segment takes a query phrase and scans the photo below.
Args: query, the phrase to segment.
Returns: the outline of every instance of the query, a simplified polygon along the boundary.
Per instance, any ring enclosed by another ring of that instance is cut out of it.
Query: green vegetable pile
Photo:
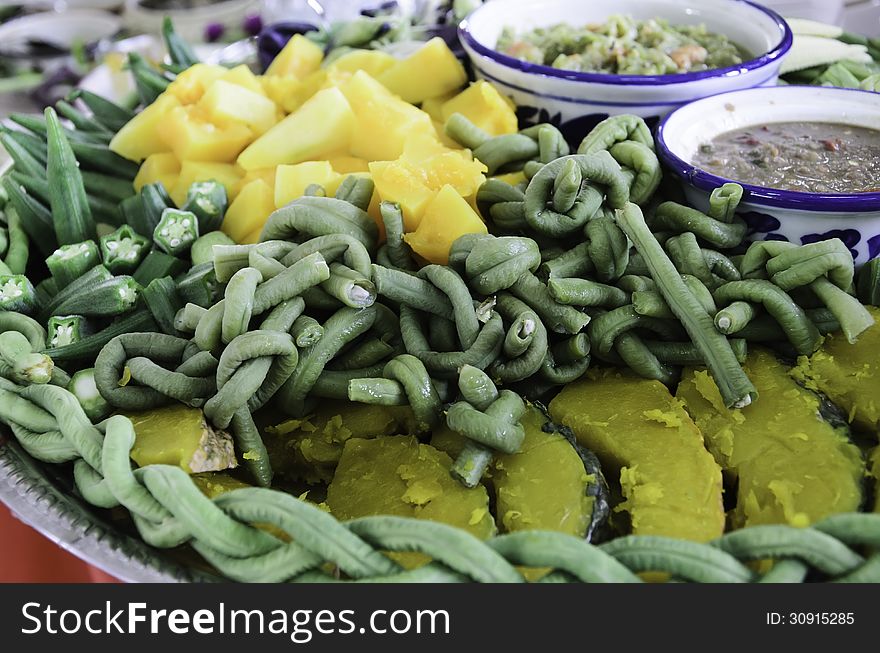
[[[377,226],[367,212],[373,181],[352,175],[328,198],[319,186],[271,215],[257,245],[236,245],[218,231],[227,205],[223,187],[211,181],[192,185],[185,206],[176,209],[159,183],[128,194],[130,166],[111,157],[103,143],[128,113],[102,100],[82,94],[91,114],[65,108],[76,129],[64,128],[51,108],[25,132],[7,130],[16,168],[4,181],[5,246],[0,253],[8,272],[0,277],[0,415],[26,452],[47,463],[72,462],[76,489],[94,506],[127,508],[146,543],[165,548],[189,543],[224,575],[241,581],[332,580],[325,563],[354,580],[522,581],[513,564],[555,568],[545,580],[637,581],[640,571],[666,571],[681,580],[742,583],[763,578],[743,561],[783,559],[762,580],[802,581],[812,569],[834,580],[879,580],[878,555],[867,560],[849,547],[880,546],[880,516],[841,514],[806,530],[770,525],[733,532],[707,545],[639,535],[597,546],[561,533],[525,531],[483,541],[450,526],[384,515],[342,523],[308,502],[274,489],[272,463],[255,416],[270,408],[301,419],[327,398],[411,409],[421,435],[444,426],[467,440],[450,473],[466,487],[477,486],[495,455],[516,453],[522,444],[526,399],[544,399],[585,374],[594,357],[670,385],[685,365],[708,367],[727,406],[744,407],[757,397],[740,364],[751,341],[791,354],[811,354],[825,333],[841,330],[851,342],[874,321],[851,291],[855,283],[852,258],[841,240],[799,246],[774,242],[745,243],[746,225],[735,213],[743,189],[729,184],[713,193],[708,215],[684,206],[665,188],[650,131],[637,116],[612,116],[589,134],[573,155],[557,128],[546,124],[494,139],[457,113],[446,124],[447,135],[468,147],[494,172],[522,171],[528,181],[516,186],[490,179],[476,197],[491,233],[466,235],[454,242],[447,265],[420,265],[402,239],[403,219],[397,204],[380,206],[387,239],[380,247]],[[181,468],[155,464],[131,470],[134,427],[124,413],[154,410],[176,403],[200,409],[216,429],[229,429],[255,488],[236,489],[209,500]],[[434,560],[420,569],[405,571],[385,551],[419,551]],[[860,282],[864,299],[877,299],[878,266],[868,265]],[[181,66],[189,59],[170,34],[172,50]],[[40,249],[46,268],[28,254]]]

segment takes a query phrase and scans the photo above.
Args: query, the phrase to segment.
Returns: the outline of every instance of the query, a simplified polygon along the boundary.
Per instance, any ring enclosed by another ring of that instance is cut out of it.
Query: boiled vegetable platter
[[[450,579],[462,575],[484,580],[514,580],[509,563],[490,554],[491,550],[455,531],[439,525],[411,524],[409,522],[381,517],[362,519],[357,527],[351,527],[357,535],[391,550],[402,546],[405,549],[412,547],[432,555],[436,560],[450,566],[451,569],[442,569],[434,564],[422,570],[400,576],[414,579]],[[306,504],[296,503],[295,498],[254,488],[248,490],[235,490],[217,503],[240,519],[248,520],[252,513],[252,504],[259,497],[267,505],[273,506],[272,510],[277,510],[276,523],[296,538],[306,537],[299,527],[289,522],[290,516],[297,514],[304,524],[312,524],[326,534],[326,541],[314,543],[315,550],[321,550],[320,556],[338,563],[345,572],[355,577],[369,577],[374,575],[395,575],[398,572],[394,566],[375,557],[376,554],[356,537],[352,540],[352,533]],[[370,233],[375,227],[357,217],[365,214],[370,193],[364,192],[365,186],[356,180],[340,186],[335,199],[318,197],[296,200],[290,207],[274,213],[263,230],[262,240],[285,239],[299,231],[319,239],[334,235],[321,232],[328,225],[338,224],[340,229],[347,229],[351,238],[368,243],[371,248],[375,236]],[[464,399],[449,408],[448,427],[470,438],[473,443],[481,443],[502,452],[515,452],[517,445],[505,442],[515,430],[497,422],[488,425],[488,428],[482,426],[472,431],[474,425],[479,425],[482,413],[497,403],[496,417],[503,415],[514,416],[509,418],[513,427],[522,406],[520,398],[505,389],[499,394],[478,368],[466,367],[458,383]],[[252,573],[261,573],[264,580],[278,573],[289,573],[266,567],[271,557],[302,556],[303,552],[297,551],[297,546],[284,547],[270,546],[264,535],[252,529],[245,529],[216,512],[212,518],[223,524],[223,529],[231,529],[236,532],[234,539],[238,542],[227,546],[212,537],[212,534],[205,531],[204,524],[189,522],[177,525],[172,530],[179,529],[182,526],[201,542],[196,545],[199,551],[215,564],[224,561],[221,566],[235,577],[252,579]],[[595,177],[599,170],[610,170],[601,155],[614,139],[604,145],[601,144],[606,137],[600,134],[612,133],[623,126],[626,135],[622,138],[632,152],[628,156],[648,157],[648,141],[640,142],[635,135],[645,126],[629,118],[613,120],[605,126],[605,132],[597,132],[592,141],[598,154],[592,160],[589,157],[565,159],[566,152],[558,139],[553,141],[554,131],[546,129],[541,134],[542,144],[555,142],[548,153],[542,153],[540,158],[531,166],[531,176],[539,182],[534,184],[536,189],[554,188],[554,179],[559,174],[564,179],[572,178],[571,187],[580,186],[580,174]],[[470,309],[465,305],[470,302],[470,298],[466,302],[456,298],[442,266],[432,266],[425,280],[418,283],[407,281],[411,277],[394,268],[405,267],[411,264],[407,259],[407,252],[390,247],[385,253],[386,260],[380,268],[374,268],[375,280],[381,294],[411,309],[424,310],[430,313],[444,312],[442,296],[433,287],[442,288],[452,302],[454,311],[465,320]],[[658,283],[661,278],[670,284],[668,288],[661,285],[660,302],[654,301],[654,307],[650,311],[657,311],[658,317],[671,308],[663,303],[663,298],[679,297],[688,306],[687,311],[691,315],[699,315],[703,309],[697,301],[692,307],[687,302],[694,292],[676,281],[678,273],[673,267],[670,267],[669,274],[661,274],[665,266],[672,266],[658,244],[654,244],[652,234],[647,230],[636,204],[626,205],[623,195],[626,184],[633,181],[616,178],[609,172],[606,177],[613,180],[606,182],[610,185],[609,196],[616,192],[619,198],[611,201],[621,203],[613,208],[624,208],[621,223],[626,230],[626,235],[633,241],[646,263],[650,274]],[[385,377],[353,379],[349,387],[349,397],[352,392],[362,392],[363,400],[398,403],[403,399],[413,406],[417,419],[429,423],[436,420],[436,398],[419,403],[411,390],[412,380],[424,374],[424,367],[409,368],[417,360],[413,356],[400,360],[399,370],[387,367]],[[144,468],[144,479],[152,496],[145,504],[146,498],[130,504],[136,512],[143,519],[146,515],[156,514],[156,509],[148,506],[149,501],[159,501],[162,510],[170,510],[174,515],[196,506],[198,511],[216,511],[216,508],[209,508],[212,504],[197,492],[196,494],[180,472],[173,472],[171,468],[163,469],[161,466],[149,466]],[[491,269],[490,260],[503,261],[497,257],[498,253],[472,256],[480,248],[489,252],[504,239],[478,235],[477,239],[455,241],[450,256],[468,268],[468,276],[474,276],[480,294],[516,286],[516,278],[533,265],[528,241],[511,237],[510,243],[517,243],[517,254],[523,254],[513,268],[524,265],[522,270],[509,272],[515,277],[509,281],[509,286],[495,284],[504,284],[504,275],[488,274],[489,269],[486,269],[485,279],[480,276],[481,265],[488,264]],[[709,546],[665,543],[660,540],[628,540],[627,538],[613,542],[605,548],[607,552],[600,554],[584,541],[577,545],[578,554],[569,558],[568,563],[562,563],[562,567],[582,578],[598,578],[604,572],[608,573],[608,578],[631,578],[614,560],[626,559],[625,551],[621,549],[625,541],[648,547],[649,541],[662,550],[664,546],[692,549],[695,556],[712,550]],[[747,379],[741,376],[735,351],[726,352],[729,345],[726,339],[715,330],[714,325],[692,323],[688,331],[698,344],[698,349],[703,355],[710,350],[723,353],[715,362],[716,367],[712,370],[719,384],[723,378],[732,382],[722,385],[723,400],[729,405],[739,403],[743,405],[752,399]],[[155,201],[161,210],[154,211],[154,217],[143,224],[141,230],[153,236],[153,240],[166,254],[175,254],[183,241],[188,245],[195,239],[195,234],[188,230],[191,224],[186,224],[186,216],[173,212],[164,197],[157,197],[155,200],[143,198],[141,209],[145,207],[149,213],[150,203]],[[134,488],[134,478],[128,468],[128,448],[121,449],[117,441],[124,443],[128,437],[132,437],[131,427],[125,418],[111,418],[102,428],[106,429],[105,446],[103,447],[103,470],[109,485],[117,489],[113,493],[122,492],[123,487]],[[575,546],[561,536],[536,536],[537,541],[531,543],[529,532],[492,539],[494,549],[511,559],[525,564],[539,564],[548,560],[541,557],[566,546]],[[102,395],[114,402],[117,407],[133,407],[142,405],[141,399],[135,397],[150,397],[149,382],[146,388],[129,387],[130,377],[126,379],[125,355],[114,365],[120,376],[95,375]],[[236,305],[233,294],[230,294],[232,285],[243,292],[251,285],[250,292],[260,283],[259,279],[248,280],[248,270],[256,270],[247,267],[247,261],[244,264],[235,262],[235,246],[219,244],[221,256],[218,257],[214,248],[214,268],[218,270],[225,266],[224,279],[229,279],[226,297],[230,306]],[[553,200],[556,213],[548,212],[547,220],[540,216],[540,210],[535,215],[535,224],[529,224],[540,231],[542,228],[546,233],[542,235],[561,236],[572,231],[565,220],[578,218],[566,215],[566,211],[570,211],[577,193],[571,190],[563,192],[558,189]],[[89,237],[93,228],[82,217],[88,213],[87,199],[74,193],[57,202],[60,212],[73,218],[65,221],[65,228],[72,227],[80,231],[65,237],[69,242],[77,243],[80,236]],[[195,330],[195,340],[208,343],[202,348],[209,350],[217,346],[209,343],[215,337],[204,331],[200,335],[198,326],[213,308],[208,300],[208,308],[198,306],[188,311],[194,318],[190,318],[185,310],[179,322],[176,315],[174,320],[166,320],[166,329],[188,328]],[[737,578],[746,578],[752,575],[744,569],[733,564],[731,559],[722,556],[716,561],[724,561],[727,572],[713,573],[701,566],[675,570],[682,575],[693,580],[732,580]],[[462,117],[451,121],[452,129],[447,122],[447,130],[453,138],[478,149],[491,141],[491,136],[481,133],[479,129]],[[565,325],[575,318],[572,311],[565,311],[545,301],[543,305],[533,305],[536,312],[541,313],[541,317],[553,325],[554,329],[576,335],[583,325],[579,323],[575,328]],[[99,487],[103,482],[100,478],[89,478],[92,473],[80,460],[78,463],[77,487],[91,501],[99,505],[107,501],[106,490]],[[321,207],[340,206],[336,202],[345,202],[359,209],[361,214],[344,209],[353,216],[347,226],[343,222],[338,222],[340,215],[327,211],[317,223],[314,219],[308,219],[308,211],[304,210],[306,222],[298,221],[297,212],[301,209],[319,210]],[[833,519],[824,528],[835,535],[847,541],[857,539],[853,523],[870,524],[870,519],[852,518],[850,521]],[[97,453],[88,451],[87,440],[92,437],[91,426],[72,424],[62,429],[70,433],[80,432],[86,439],[81,441],[80,455],[92,460],[87,464],[92,470],[102,467],[101,463],[95,462]],[[261,469],[261,456],[257,448],[257,440],[251,440],[251,448],[239,445],[245,454],[244,460],[252,464],[249,468],[261,484],[268,485],[268,478],[260,478],[266,469]],[[833,318],[850,329],[853,340],[868,324],[859,318],[858,312],[849,309],[839,311]],[[524,199],[496,186],[483,196],[493,209],[502,204],[515,204]],[[475,461],[487,459],[484,451],[477,447],[458,461],[463,467],[459,470],[459,479],[468,486],[468,472],[473,472]],[[835,563],[823,569],[826,573],[843,574],[861,565],[857,558],[838,552]],[[731,216],[737,201],[734,190],[727,188],[717,199],[719,215]],[[388,233],[403,233],[402,216],[388,207],[381,215]],[[267,557],[264,564],[255,559],[245,565],[249,572],[235,571],[236,564],[227,557],[246,555],[259,557],[261,551],[275,552]],[[596,292],[595,282],[575,283],[575,287],[566,289],[558,284],[553,294],[558,302],[567,291],[570,296],[585,292],[582,287],[589,286],[590,290]],[[455,562],[449,558],[450,549],[468,550],[474,556],[472,563],[483,560],[484,568],[477,568],[463,561]],[[163,539],[165,537],[146,522],[138,521],[138,527],[144,536],[157,543],[159,541],[171,542],[176,536],[171,536],[172,540]],[[106,241],[102,258],[108,264],[110,247],[106,244],[113,241],[117,246],[125,240],[126,247],[132,248],[137,239],[134,234],[126,234],[116,240]],[[656,179],[652,180],[653,173],[645,172],[645,176],[638,178],[632,188],[641,183],[641,192],[646,196],[651,196]],[[340,276],[339,283],[324,287],[327,292],[351,292],[352,285],[344,279],[357,279],[356,276]],[[597,564],[587,570],[574,571],[570,565],[575,564],[579,555],[596,557]],[[780,541],[793,542],[802,536],[790,533],[783,527],[767,531],[769,537],[781,538]],[[585,357],[584,353],[573,353],[580,346],[577,336],[565,342],[565,356],[574,356],[573,362]],[[348,559],[339,551],[332,550],[335,545],[347,542],[361,552],[355,559]],[[751,544],[740,550],[745,557],[766,555],[766,549],[755,545],[754,537]],[[441,362],[442,356],[432,363],[432,374],[450,375],[449,363]],[[168,345],[172,345],[173,336],[137,336],[148,344],[154,342],[158,345],[167,341]],[[314,262],[320,268],[319,256],[320,248],[311,257],[307,256],[295,264],[305,269]],[[293,250],[293,244],[286,246],[286,251],[270,256],[263,264],[265,270],[272,270],[272,257],[280,258]],[[290,392],[292,404],[306,398],[302,388],[298,389],[295,382]],[[28,397],[46,396],[40,402],[45,402],[56,391],[24,391]],[[218,417],[220,406],[209,409],[206,403],[206,411],[213,413],[214,419],[227,424],[231,416]],[[724,541],[734,542],[749,539],[750,535],[736,533],[726,536]],[[139,345],[134,340],[116,340],[123,349],[130,348],[134,352]],[[675,228],[676,220],[680,220],[673,215],[685,208],[672,208],[666,228]],[[779,251],[768,250],[764,255],[770,259],[785,255],[783,246]],[[524,282],[521,289],[524,302],[525,296],[535,294],[530,292],[528,283],[534,285],[539,282]],[[249,335],[240,331],[223,337],[227,342]],[[131,359],[131,373],[138,375],[137,380],[142,383],[145,378],[135,367],[135,359]],[[495,220],[517,219],[511,216],[489,210]],[[614,293],[608,288],[598,289],[600,294],[613,302]],[[837,296],[833,290],[827,289],[828,296],[836,296],[838,307],[847,301]],[[76,302],[75,296],[57,300],[61,306],[68,306],[65,302]],[[634,570],[641,570],[644,561],[629,561]],[[594,316],[597,322],[609,322],[601,311]],[[97,306],[89,308],[100,316],[104,302],[99,302]],[[101,351],[101,356],[115,358],[115,355],[106,347]],[[676,356],[694,359],[693,351],[689,354],[676,353]],[[348,300],[361,299],[362,293],[348,296]],[[51,114],[47,115],[49,128],[54,129]],[[132,227],[146,217],[138,214]],[[81,184],[72,184],[67,188],[74,192]],[[434,544],[425,541],[425,533],[429,533]],[[711,340],[712,344],[699,345],[701,339]],[[109,279],[95,279],[98,284],[108,283]],[[395,544],[394,531],[403,539]],[[297,298],[292,297],[277,299],[279,303]],[[118,293],[123,287],[112,286],[111,290]],[[334,335],[329,321],[324,327]],[[319,577],[307,574],[305,577],[318,581]],[[372,315],[366,308],[359,316]],[[80,304],[70,304],[79,310],[85,310]],[[158,322],[158,314],[163,311],[151,311]],[[651,165],[643,166],[641,170],[651,171]],[[262,251],[254,248],[246,250],[248,253]],[[72,285],[77,283],[80,279],[68,279]],[[227,251],[228,256],[223,255],[224,247],[233,248]],[[638,292],[651,292],[647,286]],[[609,222],[605,227],[612,230],[613,223]],[[609,340],[608,351],[613,345],[613,339]],[[800,342],[791,340],[796,349]],[[588,151],[591,147],[589,144],[581,147]],[[826,253],[834,257],[836,254],[831,250]],[[120,399],[129,394],[133,399]],[[275,319],[282,319],[283,310]],[[800,316],[789,316],[791,319],[801,319]],[[486,329],[493,318],[486,320]],[[490,387],[494,394],[485,394]],[[161,85],[158,79],[153,79],[157,86]],[[63,160],[63,157],[54,157],[55,161]],[[225,315],[223,330],[227,330]],[[800,346],[806,349],[810,346],[803,343]],[[452,377],[458,364],[453,365]],[[731,296],[730,299],[740,299],[739,296]],[[149,81],[150,74],[143,73]],[[275,269],[274,274],[279,274],[280,269]],[[111,306],[109,312],[118,310]],[[413,529],[423,529],[419,534]],[[814,535],[804,534],[805,539]],[[306,563],[306,567],[313,565],[313,562]],[[478,332],[480,319],[476,321]],[[527,193],[525,203],[530,201]],[[681,246],[687,248],[683,239]],[[63,401],[71,400],[65,395]],[[58,269],[67,269],[63,264]],[[60,172],[71,172],[68,168]],[[186,59],[186,53],[179,54]],[[197,219],[194,212],[191,219]],[[689,214],[685,219],[695,217]],[[650,299],[657,300],[659,298],[651,296]],[[632,197],[633,190],[627,191]],[[289,276],[298,278],[300,274]],[[812,279],[801,283],[811,283]],[[125,291],[120,296],[125,299]],[[242,500],[236,504],[238,496]],[[567,263],[560,257],[564,266]],[[861,535],[869,534],[870,529]],[[538,245],[534,245],[536,254]],[[230,330],[234,321],[230,321]],[[522,134],[528,139],[529,134]],[[71,277],[76,277],[76,274],[71,274]],[[586,305],[596,305],[589,302]],[[461,418],[456,417],[461,412]],[[509,451],[504,448],[510,446]],[[263,295],[268,295],[268,290]]]

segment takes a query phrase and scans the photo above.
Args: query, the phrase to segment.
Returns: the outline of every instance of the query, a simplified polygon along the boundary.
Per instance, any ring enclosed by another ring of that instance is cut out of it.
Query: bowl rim
[[[471,34],[470,27],[473,17],[485,8],[486,4],[481,5],[460,23],[458,30],[459,38],[466,47],[506,67],[526,74],[557,78],[570,81],[612,85],[645,86],[661,86],[687,83],[705,79],[737,77],[754,71],[781,60],[791,49],[793,42],[793,32],[783,17],[775,11],[752,0],[728,0],[742,3],[768,16],[775,21],[780,31],[781,37],[779,43],[767,52],[757,57],[733,66],[695,72],[658,75],[621,75],[563,70],[540,64],[531,63],[501,53],[481,43]]]
[[[797,209],[803,211],[830,213],[836,212],[841,213],[871,212],[867,205],[874,204],[880,211],[880,192],[837,194],[815,193],[774,189],[741,182],[709,173],[686,161],[672,151],[665,138],[667,124],[677,113],[705,100],[719,101],[722,97],[758,92],[786,93],[788,89],[809,89],[816,92],[817,87],[804,85],[789,85],[772,88],[756,88],[736,90],[709,96],[680,107],[667,114],[659,123],[656,132],[657,153],[661,161],[686,182],[698,189],[709,192],[727,183],[738,183],[745,191],[745,202],[778,208]],[[821,90],[830,93],[854,93],[869,94],[880,100],[880,94],[867,90],[828,87]]]

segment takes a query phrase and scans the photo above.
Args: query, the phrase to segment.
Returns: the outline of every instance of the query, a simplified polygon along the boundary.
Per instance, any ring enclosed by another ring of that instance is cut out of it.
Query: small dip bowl
[[[581,138],[597,123],[610,115],[632,113],[642,116],[651,125],[674,109],[693,100],[728,91],[776,84],[780,66],[792,43],[792,33],[785,21],[772,10],[747,0],[506,0],[485,2],[460,25],[459,35],[477,76],[494,83],[518,105],[521,122],[554,122],[571,141]],[[577,26],[603,22],[615,14],[629,15],[637,19],[664,18],[672,25],[704,24],[709,31],[726,36],[754,57],[736,66],[697,72],[661,75],[620,75],[569,71],[531,63],[500,53],[494,49],[503,28],[509,26],[520,32],[561,23]]]
[[[750,126],[782,122],[819,122],[844,124],[880,130],[880,93],[825,87],[780,86],[772,89],[762,88],[725,93],[696,101],[669,114],[661,123],[657,132],[658,155],[666,167],[682,179],[688,200],[697,208],[708,209],[708,198],[713,189],[736,179],[726,179],[697,168],[692,163],[699,147],[725,132]],[[782,240],[802,244],[839,237],[850,249],[857,267],[880,255],[880,192],[845,194],[828,194],[786,191],[742,184],[745,191],[739,213],[750,225],[750,238],[754,240]]]

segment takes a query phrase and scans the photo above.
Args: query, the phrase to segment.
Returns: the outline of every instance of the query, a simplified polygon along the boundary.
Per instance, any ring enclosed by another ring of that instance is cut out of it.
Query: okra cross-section
[[[143,260],[151,248],[151,244],[149,240],[137,233],[128,225],[123,225],[115,231],[100,238],[100,248],[104,266],[108,268],[113,274],[125,274],[133,272]]]
[[[192,212],[168,208],[163,211],[161,218],[153,233],[153,241],[164,251],[173,255],[178,255],[187,251],[199,236],[199,227],[198,220]]]
[[[23,275],[0,275],[0,310],[13,311],[20,313],[28,314],[34,309],[36,301],[34,285]]]

